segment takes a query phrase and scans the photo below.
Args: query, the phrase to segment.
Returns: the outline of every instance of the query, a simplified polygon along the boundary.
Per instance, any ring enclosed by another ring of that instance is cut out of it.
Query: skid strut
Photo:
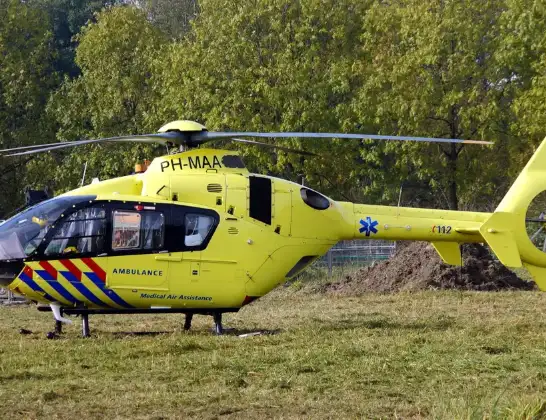
[[[82,337],[85,338],[90,337],[90,331],[88,314],[87,313],[83,313],[85,314],[82,314]]]
[[[193,316],[193,314],[191,313],[187,313],[185,317],[184,330],[190,330],[192,322]]]
[[[213,316],[215,327],[214,326],[214,331],[217,335],[221,335],[223,334],[222,317],[222,313],[220,312],[218,313],[214,313]]]

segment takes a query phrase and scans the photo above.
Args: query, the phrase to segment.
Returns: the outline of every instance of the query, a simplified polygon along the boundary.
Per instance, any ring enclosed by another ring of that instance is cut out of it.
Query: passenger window
[[[204,242],[208,235],[213,225],[213,217],[204,215],[194,214],[186,214],[185,219],[185,237],[184,244],[189,247],[200,246]]]
[[[165,223],[164,214],[157,212],[146,212],[142,214],[143,218],[142,224],[143,244],[143,249],[151,250],[154,249],[161,249],[164,245],[164,229]]]
[[[77,211],[71,215],[58,226],[53,237],[47,246],[45,252],[47,256],[58,255],[83,254],[89,253],[99,254],[104,252],[106,228],[106,213],[104,209],[91,207]]]
[[[164,242],[164,228],[165,224],[164,215],[159,212],[140,212],[115,210],[113,214],[113,222],[112,249],[116,251],[141,249],[148,250],[154,250],[163,248]]]
[[[141,217],[140,213],[128,211],[120,211],[116,210],[113,214],[113,224],[112,247],[113,250],[139,249],[140,245],[140,237]]]

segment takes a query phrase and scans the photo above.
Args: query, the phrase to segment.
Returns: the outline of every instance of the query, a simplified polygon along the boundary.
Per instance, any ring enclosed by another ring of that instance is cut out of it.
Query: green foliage
[[[55,68],[60,73],[67,74],[74,78],[78,73],[78,69],[74,61],[76,44],[75,36],[86,23],[93,18],[93,14],[110,4],[118,3],[118,1],[102,0],[30,0],[27,4],[45,11],[49,17],[54,38],[55,46],[58,52]]]
[[[58,124],[57,137],[61,140],[73,140],[83,138],[93,138],[154,131],[157,127],[145,126],[153,93],[150,88],[151,60],[157,55],[164,40],[162,34],[147,21],[143,12],[135,8],[120,6],[103,11],[97,15],[97,22],[87,26],[78,37],[79,44],[75,60],[83,74],[74,80],[66,79],[61,89],[52,96],[48,109],[49,114]],[[84,163],[88,162],[88,176],[104,178],[128,174],[138,158],[143,158],[150,153],[150,148],[134,144],[71,149],[67,152],[60,152],[64,155],[54,175],[60,190],[73,188],[79,184]]]
[[[498,21],[504,9],[499,1],[475,2],[471,1],[447,2],[440,0],[429,2],[407,0],[402,2],[376,3],[367,14],[362,39],[365,52],[364,59],[358,65],[358,70],[367,76],[353,105],[356,115],[372,118],[375,125],[382,133],[490,140],[496,142],[492,151],[480,147],[410,143],[385,145],[385,150],[395,154],[394,166],[401,176],[410,176],[426,182],[440,199],[435,203],[452,208],[470,205],[483,208],[485,204],[499,195],[498,187],[505,188],[494,168],[505,155],[507,128],[513,119],[510,109],[512,101],[511,91],[505,88],[509,72],[495,54],[503,38]],[[479,192],[475,188],[478,177],[481,183]]]
[[[50,92],[57,86],[58,79],[53,69],[53,64],[56,56],[47,17],[44,13],[16,0],[0,0],[0,148],[6,148],[51,141],[54,135],[50,121],[45,116],[44,109]],[[0,175],[0,215],[18,205],[22,196],[20,192],[24,185],[24,165],[28,160],[19,160],[0,158],[2,169]]]
[[[524,2],[511,0],[510,7],[503,16],[503,21],[508,35],[505,40],[504,54],[514,67],[514,71],[510,76],[512,81],[523,87],[514,107],[518,117],[514,124],[515,128],[524,140],[515,145],[519,154],[531,151],[546,137],[546,106],[544,99],[546,91],[546,5],[540,1],[530,1]],[[515,153],[516,159],[519,155]]]
[[[193,36],[188,40],[171,46],[167,55],[161,62],[162,68],[168,69],[158,82],[166,95],[156,112],[165,119],[180,116],[204,121],[210,129],[335,131],[341,128],[337,110],[352,97],[352,87],[358,83],[359,75],[350,72],[351,63],[360,53],[355,43],[367,8],[366,2],[310,1],[301,2],[283,1],[266,2],[240,1],[234,8],[232,3],[222,0],[210,0],[201,2],[201,14],[195,23]],[[302,159],[298,156],[249,147],[244,148],[247,163],[251,169],[283,176],[296,180],[303,174],[311,185],[317,186],[327,193],[341,190],[341,194],[355,192],[354,182],[359,174],[350,175],[359,159],[358,142],[332,142],[324,141],[278,140],[279,143],[320,153],[325,159]]]
[[[433,1],[403,0],[388,2],[344,0],[242,0],[235,3],[224,0],[129,0],[125,2],[97,0],[34,0],[27,2],[0,0],[0,60],[0,140],[5,147],[43,142],[54,134],[60,140],[149,132],[174,119],[192,119],[204,123],[209,129],[287,131],[335,131],[485,139],[496,142],[494,147],[338,140],[277,139],[277,143],[314,152],[320,157],[311,158],[247,146],[240,148],[250,169],[306,183],[337,199],[396,204],[402,186],[401,204],[492,211],[545,133],[546,109],[543,99],[546,92],[546,8],[539,0]],[[78,185],[84,163],[88,162],[88,176],[111,177],[128,173],[136,159],[159,154],[163,150],[135,145],[119,146],[96,146],[35,158],[19,179],[39,184],[52,179],[58,193]],[[12,177],[8,183],[13,192],[21,187]],[[56,69],[66,76],[59,89]],[[49,96],[48,114],[44,117],[43,108]],[[219,142],[210,146],[241,147]]]
[[[136,3],[145,3],[142,6],[147,13],[154,25],[161,29],[165,34],[174,39],[180,39],[191,30],[191,22],[199,14],[199,4],[198,0],[146,0],[140,1],[136,0]]]

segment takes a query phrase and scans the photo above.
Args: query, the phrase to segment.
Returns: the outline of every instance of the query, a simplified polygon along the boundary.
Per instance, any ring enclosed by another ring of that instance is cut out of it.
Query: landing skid
[[[185,313],[184,331],[191,330],[192,321],[195,314],[212,316],[214,323],[214,333],[217,335],[223,335],[225,331],[222,322],[222,315],[226,312],[237,312],[240,308],[231,308],[221,309],[215,312],[201,311],[192,311],[166,308],[158,309],[132,309],[128,310],[106,309],[70,308],[55,308],[43,306],[38,306],[38,310],[42,312],[53,311],[55,315],[55,326],[54,331],[48,333],[46,337],[50,339],[57,338],[62,332],[63,323],[72,323],[62,316],[65,314],[70,315],[81,315],[82,323],[82,338],[90,337],[89,315],[104,314],[137,314],[160,313]]]

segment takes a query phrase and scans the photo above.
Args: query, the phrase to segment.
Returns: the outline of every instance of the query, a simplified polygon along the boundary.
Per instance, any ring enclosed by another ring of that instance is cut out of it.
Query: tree
[[[191,22],[199,15],[199,0],[134,0],[139,6],[145,10],[151,22],[165,33],[169,37],[173,39],[180,39],[191,30]]]
[[[56,57],[47,17],[43,12],[17,0],[0,0],[0,148],[7,148],[51,141],[54,135],[53,128],[45,116],[45,108],[50,91],[58,84],[58,78],[52,67]],[[1,158],[3,168],[0,174],[0,196],[11,198],[0,200],[0,214],[10,211],[20,203],[25,180],[25,165],[29,159],[20,160],[16,159]]]
[[[506,87],[511,83],[510,70],[495,54],[505,35],[500,28],[499,19],[503,11],[502,1],[490,0],[482,2],[437,0],[429,2],[414,0],[375,3],[368,14],[362,36],[365,55],[357,70],[365,75],[365,81],[353,106],[356,115],[364,119],[372,117],[378,130],[386,134],[409,134],[425,136],[492,140],[496,142],[494,150],[458,145],[387,144],[386,151],[396,151],[396,167],[399,171],[412,173],[433,187],[438,197],[437,203],[445,202],[451,210],[473,204],[483,208],[499,193],[497,186],[506,184],[495,165],[507,156],[506,145],[513,116],[510,111],[514,92]]]
[[[342,128],[337,110],[350,100],[360,76],[351,71],[351,64],[360,53],[358,46],[360,32],[367,7],[367,2],[310,0],[293,2],[287,0],[265,1],[244,0],[234,4],[225,0],[201,1],[201,11],[194,23],[194,32],[184,41],[171,45],[168,51],[156,63],[156,89],[165,92],[163,101],[157,102],[156,115],[165,120],[184,117],[201,121],[211,129],[287,131],[338,130]],[[355,170],[360,157],[359,142],[302,141],[294,139],[275,141],[280,144],[315,151],[325,158],[303,159],[297,155],[271,152],[265,149],[246,147],[242,149],[250,169],[300,180],[304,175],[306,182],[338,197],[355,197],[355,185],[364,184],[368,172]]]
[[[158,127],[146,125],[153,94],[149,82],[151,75],[150,61],[159,52],[164,40],[162,34],[148,22],[144,13],[133,7],[117,6],[97,14],[97,21],[86,26],[78,37],[79,44],[76,51],[76,61],[83,74],[74,80],[65,79],[64,85],[53,97],[49,105],[49,115],[58,123],[57,137],[62,140],[72,140],[84,138],[94,138],[154,131]],[[88,176],[111,177],[129,173],[135,162],[151,153],[151,149],[139,144],[93,146],[60,153],[63,167],[55,173],[57,188],[62,190],[73,188],[79,184],[83,165],[88,161]]]
[[[58,52],[57,58],[55,62],[55,67],[58,72],[62,74],[67,74],[71,77],[75,77],[79,74],[79,70],[75,63],[75,50],[77,45],[76,36],[80,31],[82,27],[92,20],[95,13],[108,6],[122,2],[117,0],[30,0],[29,4],[45,11],[49,17],[51,24],[55,46]]]
[[[513,152],[511,157],[521,169],[536,147],[546,137],[546,107],[544,100],[546,89],[546,6],[542,1],[528,0],[509,0],[501,21],[507,35],[504,39],[499,55],[504,61],[509,62],[513,72],[508,76],[512,86],[518,86],[517,98],[513,105],[517,118],[512,125],[518,136],[517,141],[513,145]]]

